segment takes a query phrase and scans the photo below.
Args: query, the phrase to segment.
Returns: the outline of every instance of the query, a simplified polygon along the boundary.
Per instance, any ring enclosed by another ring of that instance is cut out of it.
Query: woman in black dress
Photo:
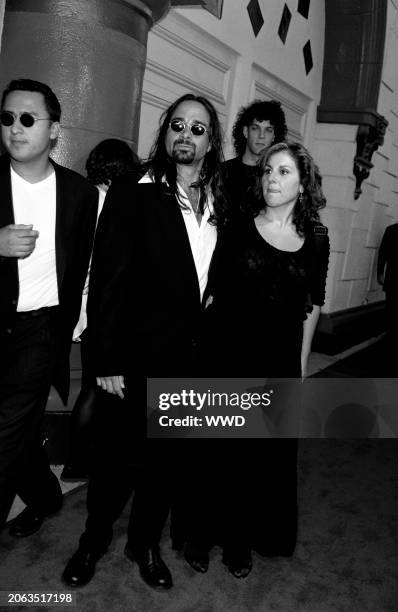
[[[319,171],[308,151],[300,143],[278,143],[268,149],[260,160],[255,184],[240,212],[221,229],[212,266],[206,312],[206,337],[203,362],[203,374],[210,377],[269,378],[289,378],[299,380],[305,377],[312,339],[324,299],[329,252],[327,229],[320,223],[318,210],[325,206]],[[297,528],[297,430],[293,433],[275,428],[272,439],[242,440],[237,444],[224,439],[217,452],[217,469],[207,474],[206,485],[196,493],[199,503],[191,508],[191,528],[184,556],[196,571],[207,571],[209,544],[219,543],[223,548],[223,561],[234,576],[244,578],[252,568],[251,549],[265,556],[291,555],[295,549]]]

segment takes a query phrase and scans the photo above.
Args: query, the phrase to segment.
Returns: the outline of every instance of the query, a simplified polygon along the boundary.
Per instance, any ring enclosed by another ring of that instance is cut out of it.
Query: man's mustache
[[[178,138],[174,143],[173,148],[176,148],[176,146],[181,145],[188,145],[195,149],[195,144],[188,138]]]

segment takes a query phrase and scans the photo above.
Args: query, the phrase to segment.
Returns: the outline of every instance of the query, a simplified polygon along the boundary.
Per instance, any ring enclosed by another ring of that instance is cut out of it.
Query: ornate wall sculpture
[[[381,115],[375,114],[373,123],[362,123],[358,126],[357,137],[357,148],[354,163],[353,171],[356,181],[354,196],[357,200],[362,192],[361,186],[363,181],[369,177],[370,171],[373,167],[371,161],[373,153],[383,144],[385,132],[388,123]]]

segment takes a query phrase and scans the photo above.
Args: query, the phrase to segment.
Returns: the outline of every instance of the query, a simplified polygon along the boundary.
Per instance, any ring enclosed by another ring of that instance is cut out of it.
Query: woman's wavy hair
[[[170,192],[175,195],[182,208],[187,207],[180,199],[177,184],[177,170],[175,162],[168,154],[166,148],[166,136],[170,121],[176,108],[183,102],[192,101],[202,104],[208,113],[210,120],[208,135],[211,147],[205,156],[199,179],[198,187],[202,187],[200,205],[202,212],[206,199],[206,193],[210,190],[213,196],[214,214],[212,218],[212,223],[223,224],[226,217],[227,203],[224,194],[224,171],[222,165],[224,161],[223,150],[223,136],[216,109],[205,97],[191,93],[187,93],[176,100],[162,115],[160,119],[160,126],[154,143],[144,166],[154,182],[160,184],[166,179]]]
[[[238,114],[232,130],[232,137],[233,143],[237,156],[242,157],[246,149],[247,140],[243,133],[243,128],[251,125],[254,120],[260,121],[269,121],[274,129],[274,144],[285,140],[287,132],[287,126],[284,112],[279,101],[275,100],[254,100],[250,105],[241,108]]]
[[[88,157],[85,165],[88,181],[94,185],[104,184],[109,185],[112,180],[130,171],[138,170],[140,163],[139,158],[126,142],[119,139],[112,138],[103,140],[93,148]]]
[[[319,169],[308,150],[301,144],[297,142],[282,142],[274,145],[264,152],[259,160],[254,182],[250,190],[250,196],[244,204],[245,210],[255,216],[266,207],[263,194],[262,185],[262,179],[266,167],[271,157],[277,153],[284,152],[288,154],[294,161],[297,167],[303,192],[296,202],[293,213],[293,222],[299,235],[304,236],[309,229],[311,222],[320,222],[319,212],[326,204],[326,199],[322,191],[322,178],[320,174]]]

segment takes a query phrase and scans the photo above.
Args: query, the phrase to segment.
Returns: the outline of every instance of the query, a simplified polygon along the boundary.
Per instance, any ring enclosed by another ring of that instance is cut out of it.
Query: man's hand
[[[97,385],[109,393],[117,395],[122,399],[124,398],[123,390],[125,387],[124,380],[124,376],[108,376],[104,377],[96,377]]]
[[[32,229],[34,225],[15,224],[11,224],[0,228],[0,256],[7,257],[26,258],[31,254],[35,247],[39,232]]]

